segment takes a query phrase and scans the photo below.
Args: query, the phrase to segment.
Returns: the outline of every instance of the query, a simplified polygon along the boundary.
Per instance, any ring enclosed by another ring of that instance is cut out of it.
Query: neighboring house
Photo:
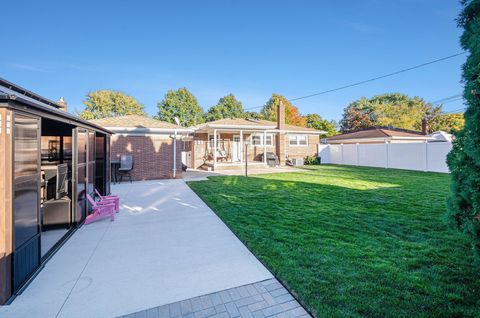
[[[206,123],[193,127],[194,131],[192,146],[191,163],[192,167],[214,170],[242,168],[246,159],[251,167],[267,167],[265,153],[273,153],[278,157],[280,165],[285,165],[287,159],[298,159],[316,155],[321,134],[326,132],[313,129],[285,124],[285,110],[283,104],[278,110],[277,122],[251,119],[223,119]]]
[[[322,143],[333,144],[354,144],[358,143],[361,144],[384,143],[388,142],[391,143],[406,143],[419,142],[434,141],[435,137],[427,136],[421,132],[396,128],[386,127],[379,127],[377,126],[359,130],[322,139]]]
[[[114,133],[111,137],[111,160],[120,160],[120,155],[133,155],[134,165],[132,172],[132,176],[134,180],[161,179],[168,178],[177,178],[181,177],[182,169],[182,152],[189,151],[191,146],[187,136],[193,130],[180,126],[148,117],[139,115],[128,115],[116,117],[90,120],[94,124],[102,126]]]

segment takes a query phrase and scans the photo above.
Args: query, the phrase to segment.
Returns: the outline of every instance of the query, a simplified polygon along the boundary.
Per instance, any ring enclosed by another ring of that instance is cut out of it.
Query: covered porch
[[[252,168],[263,168],[267,167],[267,157],[263,154],[268,153],[276,155],[275,141],[277,132],[269,127],[250,129],[228,128],[210,128],[197,131],[194,137],[193,147],[194,159],[194,168],[201,168],[209,170],[242,169],[247,164]]]

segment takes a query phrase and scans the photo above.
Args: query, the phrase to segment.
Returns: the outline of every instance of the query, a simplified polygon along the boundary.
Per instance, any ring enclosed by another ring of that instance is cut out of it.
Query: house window
[[[308,144],[308,136],[306,135],[289,135],[289,145],[292,146],[307,146]]]
[[[251,139],[252,145],[262,145],[262,136],[258,135],[252,135]]]
[[[214,134],[208,134],[208,139],[209,143],[208,144],[210,148],[213,148],[214,144]],[[219,144],[220,139],[220,135],[221,134],[217,133],[217,149]]]
[[[266,134],[265,144],[268,146],[272,146],[273,144],[273,135],[269,134],[267,136]]]
[[[264,134],[252,134],[250,138],[252,145],[257,146],[264,146]],[[272,146],[273,144],[273,135],[271,134],[267,134],[265,137],[265,145],[268,146]]]

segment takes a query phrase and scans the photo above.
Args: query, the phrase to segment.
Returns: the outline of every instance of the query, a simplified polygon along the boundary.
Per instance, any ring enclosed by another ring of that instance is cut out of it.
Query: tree
[[[251,111],[248,111],[244,112],[244,118],[250,119],[254,119],[258,120],[263,118],[261,114],[257,112]]]
[[[203,122],[203,111],[193,94],[189,92],[186,88],[181,88],[177,90],[169,90],[162,101],[157,104],[158,109],[157,118],[166,122],[175,123],[175,116],[179,119],[181,125],[186,127],[198,124]]]
[[[282,100],[285,107],[285,123],[297,126],[305,126],[305,120],[299,112],[298,108],[294,106],[284,97],[280,95],[276,94],[272,94],[272,96],[263,107],[261,111],[262,117],[267,120],[276,121],[277,117],[278,106],[280,103]]]
[[[480,265],[480,44],[480,0],[466,0],[462,2],[464,8],[458,20],[459,26],[465,29],[460,39],[461,47],[470,53],[463,67],[464,94],[463,95],[467,105],[467,109],[464,115],[465,119],[465,126],[458,134],[452,149],[447,158],[447,162],[451,172],[452,182],[452,193],[447,202],[447,219],[452,226],[472,237],[472,247],[474,251],[475,264]]]
[[[127,115],[145,115],[143,106],[134,98],[120,91],[108,90],[99,90],[90,92],[86,95],[86,99],[83,103],[87,108],[78,115],[86,120],[118,116]]]
[[[428,120],[428,125],[430,133],[431,132],[440,130],[455,134],[461,130],[464,126],[464,117],[462,113],[453,113],[449,114],[440,114]]]
[[[354,130],[371,127],[376,124],[374,111],[373,107],[370,102],[366,97],[362,97],[361,99],[353,102],[346,107],[343,114],[342,118],[340,122],[340,129],[342,133],[347,133]]]
[[[326,131],[326,134],[321,135],[322,138],[332,136],[338,134],[335,121],[329,121],[324,119],[318,114],[309,114],[304,117],[306,122],[306,127]]]
[[[233,94],[228,95],[223,97],[219,99],[218,103],[210,108],[207,113],[205,113],[204,117],[205,121],[212,121],[221,119],[226,118],[244,118],[244,113],[243,108],[241,102],[237,100]]]
[[[340,124],[342,132],[351,132],[350,131],[373,126],[392,126],[398,128],[413,130],[421,130],[423,117],[429,120],[435,118],[441,113],[441,106],[435,106],[418,97],[410,97],[406,95],[398,93],[390,93],[388,94],[378,95],[368,99],[364,97],[351,103],[344,109],[344,113]]]

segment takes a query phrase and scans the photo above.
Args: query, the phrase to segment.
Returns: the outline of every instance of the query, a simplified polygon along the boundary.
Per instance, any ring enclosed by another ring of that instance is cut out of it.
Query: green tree
[[[96,90],[98,91],[89,92],[86,96],[86,100],[82,102],[87,108],[78,115],[86,120],[94,119],[127,115],[145,115],[143,105],[139,103],[136,99],[120,91],[108,90]]]
[[[323,138],[331,136],[338,134],[335,121],[329,121],[325,119],[324,119],[318,114],[309,114],[304,117],[306,122],[306,127],[326,131],[326,134],[321,135],[322,139]]]
[[[264,119],[273,121],[277,121],[277,116],[278,106],[282,100],[285,109],[285,123],[297,126],[305,126],[305,120],[299,112],[298,108],[291,104],[286,98],[281,95],[276,94],[272,94],[272,96],[263,107],[260,113]]]
[[[186,88],[181,88],[177,90],[169,90],[162,101],[157,104],[158,109],[157,118],[166,122],[175,123],[175,116],[179,119],[181,125],[186,127],[198,124],[203,122],[203,111],[193,94],[189,92]]]
[[[260,120],[258,119],[263,119],[263,117],[260,113],[252,111],[248,111],[244,112],[244,118],[253,119]]]
[[[244,113],[243,108],[241,102],[237,100],[233,94],[229,94],[219,99],[218,103],[210,108],[204,116],[206,122],[211,121],[227,118],[244,118]]]
[[[376,125],[376,120],[374,112],[374,107],[366,97],[362,97],[361,99],[353,102],[348,105],[344,110],[342,118],[340,122],[340,129],[342,133],[347,133],[354,130],[370,127]]]
[[[421,98],[417,97],[412,98],[406,95],[398,93],[390,93],[388,94],[378,95],[368,99],[364,97],[359,100],[353,102],[346,107],[340,124],[342,132],[348,132],[353,130],[375,126],[394,126],[392,127],[414,130],[421,130],[422,118],[433,118],[441,112],[441,106],[433,106],[425,101]]]
[[[464,94],[463,95],[467,105],[467,109],[464,115],[465,119],[465,126],[458,134],[452,149],[447,158],[447,162],[451,172],[452,180],[452,194],[447,201],[448,210],[447,215],[450,224],[471,237],[476,264],[480,265],[480,44],[480,0],[466,0],[462,2],[464,8],[458,20],[459,26],[465,29],[460,39],[461,47],[470,53],[463,67]]]
[[[453,113],[449,114],[440,114],[430,119],[428,122],[429,131],[431,132],[440,130],[455,134],[461,130],[464,126],[464,117],[462,113]]]

